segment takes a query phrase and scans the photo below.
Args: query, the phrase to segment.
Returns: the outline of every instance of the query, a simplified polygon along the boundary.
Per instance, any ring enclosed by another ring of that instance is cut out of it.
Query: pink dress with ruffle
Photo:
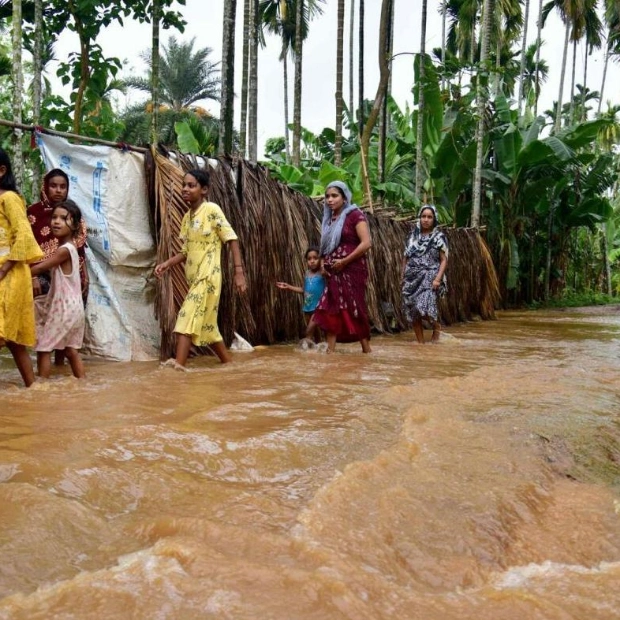
[[[78,349],[82,348],[85,326],[85,314],[82,300],[78,251],[73,243],[66,243],[60,248],[67,248],[70,252],[72,267],[71,274],[64,274],[60,266],[51,269],[51,285],[48,294],[35,298],[35,305],[37,340],[35,348],[36,352],[50,352],[68,347]]]

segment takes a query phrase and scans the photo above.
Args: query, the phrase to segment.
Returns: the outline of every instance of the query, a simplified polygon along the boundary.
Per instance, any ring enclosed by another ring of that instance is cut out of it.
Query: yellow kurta
[[[0,342],[8,341],[27,346],[33,346],[35,342],[35,328],[32,281],[29,264],[41,260],[44,256],[34,237],[26,213],[26,207],[21,197],[13,191],[6,191],[0,195],[0,268],[7,260],[16,261],[15,265],[0,282]]]
[[[174,332],[191,336],[192,343],[197,346],[202,346],[223,341],[217,325],[217,315],[222,283],[221,264],[221,253],[222,245],[237,238],[220,207],[214,203],[203,202],[194,214],[186,213],[181,224],[180,237],[183,243],[182,252],[186,257],[185,266],[185,274],[189,287],[188,293],[179,312]]]

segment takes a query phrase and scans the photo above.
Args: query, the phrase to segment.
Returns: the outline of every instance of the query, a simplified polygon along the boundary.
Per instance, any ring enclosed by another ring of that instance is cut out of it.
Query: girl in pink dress
[[[38,375],[43,378],[49,378],[51,369],[51,353],[55,350],[63,350],[71,366],[73,374],[76,378],[83,378],[85,374],[83,363],[78,351],[83,345],[85,322],[85,316],[81,290],[79,259],[75,241],[81,230],[82,215],[78,206],[72,200],[66,200],[54,208],[51,218],[51,227],[53,235],[58,239],[58,248],[52,256],[31,267],[32,276],[36,276],[47,271],[51,272],[51,283],[49,292],[46,296],[37,298],[35,304],[35,312],[37,339],[36,343]]]

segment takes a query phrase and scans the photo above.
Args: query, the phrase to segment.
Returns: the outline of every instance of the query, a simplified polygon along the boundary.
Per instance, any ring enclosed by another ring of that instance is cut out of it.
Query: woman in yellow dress
[[[222,284],[221,261],[221,245],[229,245],[232,252],[235,272],[234,281],[238,291],[244,293],[247,288],[237,236],[219,206],[206,200],[209,187],[209,176],[206,171],[196,169],[185,173],[182,189],[183,200],[189,205],[189,211],[185,214],[181,224],[180,237],[183,243],[181,252],[155,267],[155,275],[160,278],[170,267],[184,262],[189,289],[178,315],[174,330],[176,337],[176,357],[165,364],[180,367],[185,367],[192,343],[196,346],[209,346],[223,363],[231,362],[232,358],[224,343],[217,324],[217,314]]]
[[[0,346],[8,346],[26,387],[30,386],[34,381],[32,362],[26,347],[35,345],[35,327],[32,280],[28,264],[41,260],[44,256],[34,237],[26,213],[26,206],[22,198],[18,195],[10,161],[5,151],[0,148]]]

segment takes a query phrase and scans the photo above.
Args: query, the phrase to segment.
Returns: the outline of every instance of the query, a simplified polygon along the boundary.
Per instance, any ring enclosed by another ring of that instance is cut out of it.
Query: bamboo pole
[[[39,131],[44,134],[50,135],[83,141],[87,141],[96,144],[114,147],[121,149],[127,149],[142,153],[148,152],[148,148],[139,147],[123,143],[115,142],[72,133],[59,131],[38,126],[8,121],[4,119],[0,119],[0,126],[32,132]]]

